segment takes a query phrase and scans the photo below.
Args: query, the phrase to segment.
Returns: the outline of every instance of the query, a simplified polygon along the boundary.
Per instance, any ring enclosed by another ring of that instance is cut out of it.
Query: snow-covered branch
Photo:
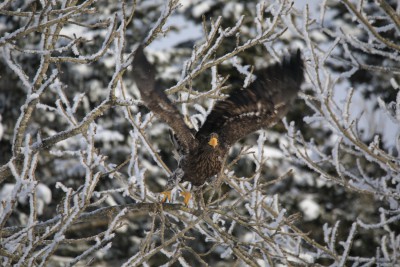
[[[319,9],[306,5],[302,11],[296,9],[299,1],[280,0],[258,1],[180,1],[176,0],[120,1],[6,1],[0,4],[0,154],[0,266],[46,266],[56,263],[67,266],[88,264],[128,266],[208,266],[219,263],[241,266],[310,266],[327,263],[333,266],[399,266],[400,177],[400,140],[399,45],[397,40],[400,33],[399,4],[394,1],[322,1]],[[289,50],[300,48],[305,63],[306,81],[283,126],[262,130],[238,142],[223,160],[223,168],[202,187],[194,191],[188,206],[183,205],[180,192],[191,190],[193,186],[184,182],[173,189],[171,203],[161,203],[160,192],[179,161],[169,140],[168,126],[146,107],[134,83],[132,61],[141,43],[156,69],[157,90],[164,90],[187,124],[197,132],[217,102],[225,98],[231,90],[246,90],[252,86],[257,72]],[[195,38],[189,34],[178,44],[176,32],[187,29],[200,31]],[[162,51],[154,44],[164,40]],[[367,244],[371,250],[360,249]],[[337,9],[345,13],[337,16]]]

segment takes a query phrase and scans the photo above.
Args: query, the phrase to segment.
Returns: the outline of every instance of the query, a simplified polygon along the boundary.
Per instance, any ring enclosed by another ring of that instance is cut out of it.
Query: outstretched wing
[[[262,128],[271,127],[285,115],[297,94],[304,79],[304,75],[303,71],[304,65],[299,50],[294,54],[289,57],[284,59],[282,63],[278,63],[256,73],[257,78],[250,88],[235,91],[231,93],[227,99],[217,102],[204,124],[196,135],[199,140],[201,140],[213,132],[218,134],[221,144],[228,148],[240,139],[253,132]]]
[[[134,59],[132,64],[133,68],[133,75],[141,95],[143,101],[147,108],[149,109],[168,124],[173,129],[180,144],[186,150],[194,146],[197,141],[190,130],[183,121],[182,116],[163,91],[155,87],[155,68],[147,59],[143,52],[143,46],[139,46],[136,51]]]

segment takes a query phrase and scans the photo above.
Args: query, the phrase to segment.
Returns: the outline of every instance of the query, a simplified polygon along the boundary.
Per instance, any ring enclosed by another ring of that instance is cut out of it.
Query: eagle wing
[[[133,75],[145,106],[149,109],[169,125],[174,131],[180,145],[183,146],[183,149],[187,150],[194,146],[196,142],[196,139],[190,130],[184,122],[181,114],[168,98],[164,92],[155,86],[155,68],[147,59],[143,51],[143,47],[142,45],[137,48],[134,59],[132,64],[133,68]]]
[[[299,49],[297,52],[284,59],[281,63],[277,63],[265,69],[254,73],[258,77],[249,88],[234,91],[224,100],[217,102],[205,122],[196,135],[199,140],[206,138],[212,133],[218,133],[220,142],[225,148],[229,148],[237,141],[249,134],[262,128],[271,127],[285,115],[297,94],[304,79],[304,64],[301,58]]]

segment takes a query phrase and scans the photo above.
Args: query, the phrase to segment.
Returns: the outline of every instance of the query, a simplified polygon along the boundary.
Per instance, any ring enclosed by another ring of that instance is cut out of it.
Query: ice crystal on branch
[[[0,196],[0,266],[88,265],[151,266],[191,266],[221,264],[256,266],[308,266],[328,263],[333,266],[399,266],[400,177],[400,122],[399,63],[400,59],[398,1],[322,1],[316,6],[302,6],[302,1],[175,1],[86,1],[6,1],[0,4]],[[224,99],[231,90],[245,90],[253,85],[253,72],[299,46],[306,65],[306,84],[283,124],[249,136],[233,146],[220,172],[193,196],[189,206],[182,205],[181,191],[189,190],[191,185],[181,184],[174,189],[171,203],[160,204],[160,191],[177,164],[166,125],[144,106],[132,77],[135,67],[132,63],[140,43],[146,47],[159,74],[157,85],[165,91],[195,132],[199,129],[218,100]],[[180,36],[181,43],[167,41],[184,29],[190,33],[192,27],[199,31],[196,35]]]

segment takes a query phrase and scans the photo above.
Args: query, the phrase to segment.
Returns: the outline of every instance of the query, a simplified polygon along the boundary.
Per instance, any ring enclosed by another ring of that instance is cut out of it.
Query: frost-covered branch
[[[395,125],[400,125],[399,60],[399,48],[395,38],[399,35],[398,4],[388,1],[369,2],[344,0],[337,4],[346,15],[331,20],[333,3],[322,1],[320,14],[313,14],[309,6],[299,13],[292,1],[208,1],[186,3],[175,1],[86,1],[35,1],[28,4],[10,1],[0,4],[0,20],[6,32],[0,39],[1,57],[0,104],[17,106],[0,117],[0,164],[0,266],[44,266],[62,262],[65,266],[96,264],[110,265],[109,259],[119,266],[194,266],[220,263],[241,266],[310,266],[326,263],[337,266],[399,265],[399,224],[400,130],[396,129],[389,142],[384,132],[373,131],[369,110],[378,110]],[[229,90],[244,90],[252,86],[253,74],[293,47],[300,47],[306,66],[307,81],[288,118],[297,120],[252,135],[233,146],[223,162],[222,170],[202,188],[194,190],[186,182],[173,189],[172,203],[160,203],[160,192],[177,164],[168,136],[168,127],[144,106],[131,76],[136,67],[131,64],[139,44],[146,46],[160,79],[156,86],[166,91],[188,125],[198,131],[217,101],[225,98]],[[202,23],[203,37],[165,50],[161,53],[154,48],[154,43],[180,31],[182,17],[194,16],[193,23]],[[181,190],[192,190],[193,197],[187,206],[182,205]],[[357,253],[366,241],[373,249],[373,254]],[[386,91],[377,97],[371,92],[379,85]],[[367,102],[362,93],[371,94]],[[362,107],[360,99],[368,103]]]
[[[380,98],[360,106],[359,101],[363,88],[362,83],[349,87],[356,78],[357,72],[365,71],[364,75],[376,80],[397,79],[392,77],[398,70],[398,47],[393,38],[398,34],[397,16],[393,13],[393,9],[384,1],[377,1],[379,4],[360,1],[356,4],[347,0],[342,2],[354,19],[352,21],[364,34],[334,25],[325,26],[323,15],[320,22],[313,20],[307,8],[303,14],[303,34],[307,47],[307,58],[308,62],[307,73],[310,83],[311,94],[302,94],[303,99],[312,112],[311,116],[306,116],[303,120],[309,127],[328,130],[332,132],[329,140],[321,140],[316,135],[309,138],[293,123],[285,123],[290,143],[284,147],[288,156],[296,163],[309,169],[318,174],[319,178],[344,188],[358,197],[367,197],[376,202],[380,199],[381,204],[375,203],[373,207],[381,215],[379,219],[371,217],[354,221],[345,241],[337,241],[338,222],[333,228],[324,225],[324,236],[329,250],[338,256],[334,259],[339,267],[349,264],[398,264],[399,258],[393,254],[398,245],[393,245],[393,249],[386,250],[382,247],[377,247],[378,254],[383,253],[385,257],[356,258],[350,253],[356,239],[362,238],[359,231],[382,228],[389,232],[380,236],[384,239],[398,234],[391,226],[399,222],[398,211],[400,196],[398,179],[400,168],[398,150],[399,130],[392,128],[396,140],[385,140],[385,132],[380,129],[372,129],[371,122],[376,119],[362,109],[370,105],[375,105],[388,115],[385,119],[388,123],[392,121],[398,126],[400,122],[394,115],[395,106],[399,106],[398,97],[386,103]],[[314,29],[322,30],[333,42],[328,46],[316,44],[314,40],[320,33]],[[345,66],[345,70],[333,71],[328,67]],[[329,13],[329,5],[324,1],[322,9]],[[369,130],[378,131],[369,136],[364,132]],[[389,84],[389,90],[397,89]],[[373,235],[378,232],[368,231]],[[380,11],[372,14],[372,10]],[[341,255],[337,251],[343,251]]]

